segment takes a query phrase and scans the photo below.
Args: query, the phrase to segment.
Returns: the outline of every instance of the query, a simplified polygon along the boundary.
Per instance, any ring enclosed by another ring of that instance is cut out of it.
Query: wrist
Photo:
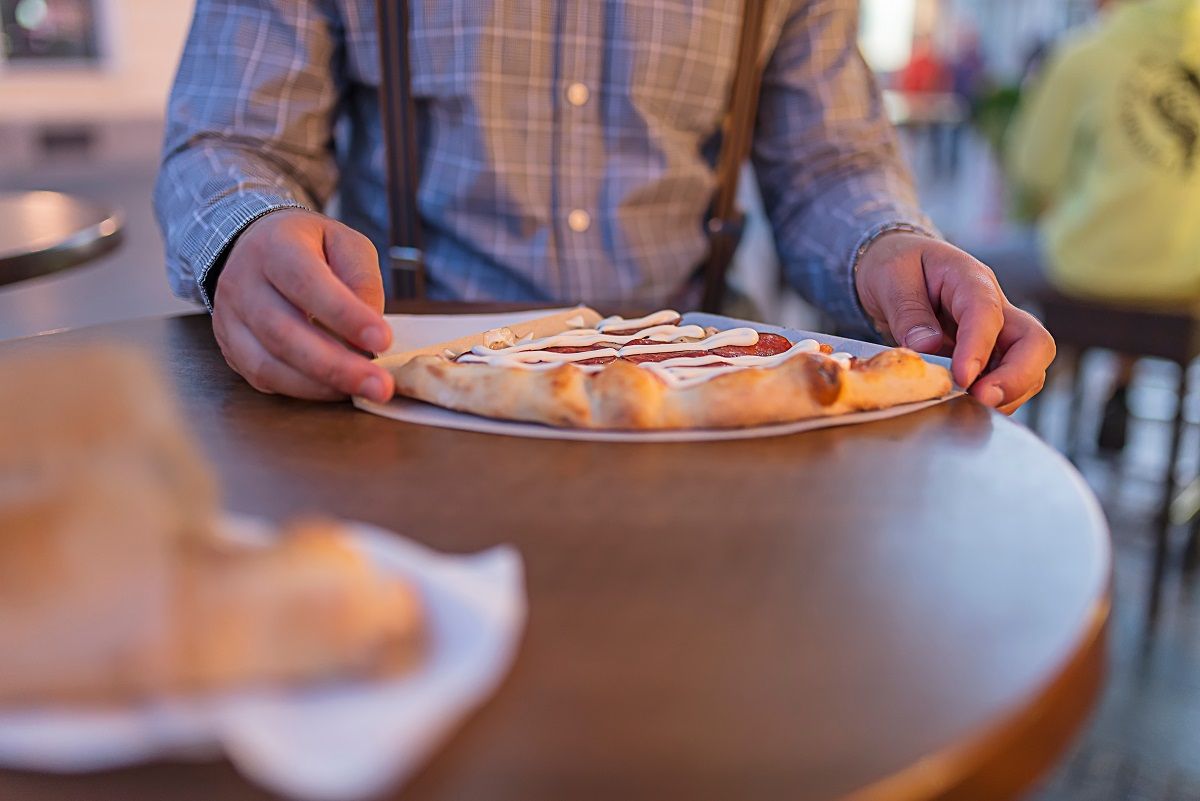
[[[876,296],[878,292],[879,275],[884,268],[906,250],[939,239],[935,234],[918,226],[906,223],[888,223],[875,228],[865,236],[856,251],[852,268],[852,279],[856,297],[863,315],[880,341],[893,342],[881,305]]]
[[[316,213],[294,203],[277,203],[258,209],[239,220],[233,232],[215,254],[209,264],[200,271],[196,279],[203,300],[210,313],[213,311],[221,278],[237,245],[244,240],[247,233],[265,219],[285,212],[311,214]]]
[[[856,252],[853,270],[856,288],[861,292],[860,281],[863,274],[878,266],[887,264],[893,255],[910,247],[939,239],[934,234],[909,224],[895,224],[883,228],[867,237]]]

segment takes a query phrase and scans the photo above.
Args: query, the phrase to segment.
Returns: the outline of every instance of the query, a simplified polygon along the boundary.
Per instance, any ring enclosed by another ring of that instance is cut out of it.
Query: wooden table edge
[[[1107,631],[1110,606],[1107,602],[1092,612],[1089,634],[1054,678],[1018,711],[1006,717],[983,734],[928,757],[844,799],[848,801],[1010,801],[1025,792],[1057,762],[1090,715],[1103,687],[1107,654]]]

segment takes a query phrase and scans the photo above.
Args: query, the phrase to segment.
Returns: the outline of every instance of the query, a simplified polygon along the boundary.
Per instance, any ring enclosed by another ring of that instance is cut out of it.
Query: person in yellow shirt
[[[1041,212],[1039,221],[1047,281],[1063,292],[1104,299],[1150,302],[1200,300],[1200,103],[1200,0],[1138,0],[1116,5],[1100,24],[1057,49],[1018,110],[1009,141],[1008,164],[1011,180],[1030,207]]]
[[[1039,281],[1067,294],[1148,304],[1200,300],[1200,0],[1133,0],[1113,6],[1098,24],[1059,47],[1020,104],[1009,136],[1007,167],[1023,207],[1038,214],[1042,276],[1006,276],[1006,287],[1027,290]],[[1133,365],[1127,362],[1106,410],[1100,436],[1101,449],[1118,450],[1125,440],[1125,390]]]

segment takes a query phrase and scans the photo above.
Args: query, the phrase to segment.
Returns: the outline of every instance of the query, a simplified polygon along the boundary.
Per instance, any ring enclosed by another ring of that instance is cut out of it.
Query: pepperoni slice
[[[774,356],[785,352],[792,347],[792,343],[786,338],[778,334],[760,333],[758,341],[755,345],[747,346],[725,346],[714,349],[711,352],[717,355],[728,357],[747,356]]]
[[[688,352],[639,354],[621,357],[621,359],[636,364],[650,362],[661,362],[669,359],[682,358],[697,358],[703,356],[712,354],[712,351],[690,351]],[[696,367],[717,367],[722,366],[721,362],[720,363],[706,364],[696,365]]]
[[[709,351],[688,351],[682,352],[645,353],[622,356],[623,360],[633,363],[659,362],[675,358],[693,358],[706,355]]]
[[[750,346],[725,346],[707,350],[701,350],[647,353],[627,355],[621,358],[634,363],[657,362],[678,358],[697,358],[709,355],[715,355],[731,358],[743,356],[768,356],[777,355],[786,351],[792,347],[792,343],[784,337],[774,334],[760,334],[758,343]]]

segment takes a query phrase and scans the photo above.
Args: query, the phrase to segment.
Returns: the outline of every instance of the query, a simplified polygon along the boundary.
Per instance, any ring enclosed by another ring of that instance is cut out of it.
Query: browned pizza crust
[[[843,372],[843,388],[838,403],[841,412],[851,412],[882,409],[904,404],[942,397],[952,390],[953,382],[946,368],[928,362],[918,354],[908,349],[897,348],[884,351],[867,360],[857,360],[853,368]]]
[[[390,367],[395,378],[397,393],[448,408],[494,418],[533,422],[562,427],[630,430],[749,427],[882,408],[940,397],[950,391],[952,383],[947,370],[927,362],[914,352],[897,348],[845,368],[829,358],[803,353],[776,367],[747,369],[723,374],[705,382],[683,387],[672,386],[650,371],[624,361],[616,361],[591,374],[568,363],[548,370],[528,370],[482,364],[456,363],[443,356],[421,355]]]

